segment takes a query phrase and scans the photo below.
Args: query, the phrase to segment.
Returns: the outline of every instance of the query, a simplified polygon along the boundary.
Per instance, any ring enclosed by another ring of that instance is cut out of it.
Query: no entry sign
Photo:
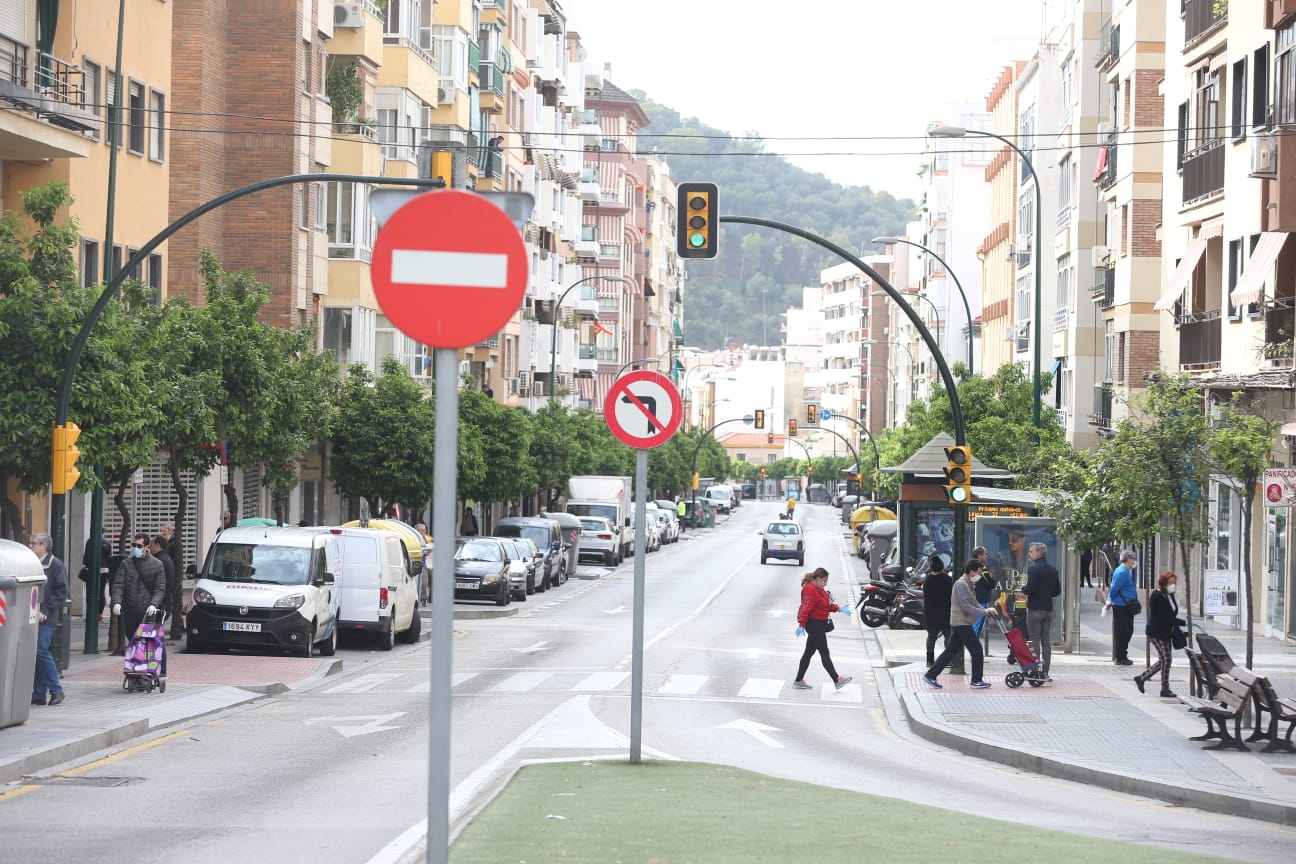
[[[425,193],[405,203],[383,224],[374,242],[370,275],[379,307],[397,328],[412,338],[436,348],[465,348],[494,337],[519,308],[525,293],[528,262],[521,234],[505,212],[485,198],[459,189]]]
[[[677,389],[669,378],[650,370],[640,370],[628,374],[616,380],[609,389],[604,403],[604,415],[610,430],[617,438],[631,447],[646,449],[658,446],[668,440],[680,426],[683,413],[681,398]]]

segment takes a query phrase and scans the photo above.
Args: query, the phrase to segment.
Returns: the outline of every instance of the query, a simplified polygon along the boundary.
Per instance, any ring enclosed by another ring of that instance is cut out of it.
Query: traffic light
[[[946,481],[945,489],[948,503],[967,504],[971,499],[971,451],[967,445],[955,445],[944,448],[947,459],[947,465],[944,470]]]
[[[677,250],[680,257],[686,259],[710,259],[716,257],[719,229],[718,188],[714,182],[685,182],[678,185],[677,210]]]
[[[817,404],[811,403],[806,404],[806,421],[807,425],[816,425],[818,418],[818,408]]]
[[[691,488],[696,491],[699,487],[700,476],[698,472],[694,472],[692,478],[692,483]]]
[[[808,476],[813,474],[813,465],[809,463],[807,465],[807,474]]]
[[[788,431],[789,437],[797,437],[797,421],[794,419],[789,419],[789,424]]]
[[[51,493],[62,494],[72,490],[79,480],[80,472],[76,465],[81,451],[74,445],[82,432],[75,423],[70,422],[62,426],[55,426],[53,430],[51,468]]]
[[[762,468],[759,471],[759,476],[762,480],[766,478],[766,469]],[[773,433],[770,432],[771,438]]]
[[[772,431],[767,434],[767,444],[771,445],[775,443],[775,437]]]
[[[454,179],[453,168],[453,153],[449,151],[438,151],[431,154],[431,179],[440,179],[444,182],[445,188],[452,188]]]
[[[759,429],[765,429],[765,411],[762,409],[757,409],[753,411],[754,424],[754,428]]]

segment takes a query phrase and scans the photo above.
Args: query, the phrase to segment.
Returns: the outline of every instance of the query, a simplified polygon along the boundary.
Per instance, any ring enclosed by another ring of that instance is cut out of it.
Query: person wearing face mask
[[[164,567],[160,561],[149,554],[150,537],[143,533],[137,533],[133,539],[130,556],[120,564],[114,578],[111,598],[113,615],[120,616],[119,636],[123,646],[133,637],[146,616],[152,615],[161,608],[166,592],[166,579]]]
[[[1173,654],[1172,645],[1172,633],[1178,627],[1183,626],[1185,622],[1177,617],[1178,608],[1175,598],[1177,587],[1177,575],[1170,571],[1164,571],[1158,578],[1157,589],[1148,594],[1148,618],[1145,631],[1157,653],[1159,659],[1133,679],[1141,693],[1145,691],[1145,685],[1159,670],[1161,679],[1160,697],[1165,698],[1175,698],[1176,694],[1169,689],[1169,676]]]
[[[976,602],[975,587],[982,577],[984,566],[979,560],[973,559],[965,563],[963,576],[955,582],[952,590],[950,619],[951,635],[942,653],[924,675],[924,680],[929,686],[939,689],[943,686],[936,680],[957,652],[965,649],[972,658],[971,683],[972,688],[982,689],[990,687],[990,683],[983,680],[983,652],[972,624],[979,618],[986,615],[997,616],[998,612],[994,607],[986,608]]]

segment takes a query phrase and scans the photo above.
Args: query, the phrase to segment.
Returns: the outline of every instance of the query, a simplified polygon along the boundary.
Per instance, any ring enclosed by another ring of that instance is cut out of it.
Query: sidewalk
[[[1110,621],[1095,603],[1082,601],[1080,651],[1071,655],[1054,650],[1050,672],[1055,682],[1039,687],[1007,688],[1003,676],[1017,667],[1007,665],[1005,640],[994,630],[984,678],[994,684],[990,690],[973,690],[966,679],[943,674],[941,691],[924,684],[925,632],[862,628],[876,665],[890,672],[877,678],[881,686],[891,688],[914,732],[935,743],[1025,770],[1216,812],[1296,826],[1296,756],[1289,753],[1259,753],[1260,745],[1251,745],[1252,752],[1203,750],[1203,743],[1187,739],[1205,731],[1205,723],[1177,700],[1157,698],[1157,680],[1141,695],[1131,678],[1144,667],[1143,618],[1138,619],[1130,650],[1136,665],[1121,668],[1110,663]],[[1281,694],[1296,693],[1296,647],[1271,638],[1255,637],[1253,669],[1270,678]],[[1244,634],[1207,621],[1204,628],[1222,641],[1237,664],[1245,661]],[[1171,689],[1186,696],[1188,667],[1181,652],[1172,665]]]

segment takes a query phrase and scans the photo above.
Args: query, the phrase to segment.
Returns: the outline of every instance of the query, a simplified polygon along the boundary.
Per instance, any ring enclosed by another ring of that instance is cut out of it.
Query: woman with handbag
[[[839,677],[831,660],[827,640],[827,633],[833,629],[830,613],[840,611],[849,616],[851,609],[835,604],[826,589],[829,573],[821,567],[802,576],[801,602],[797,614],[798,625],[796,636],[807,636],[807,643],[799,664],[793,687],[797,689],[814,689],[804,679],[810,662],[816,652],[838,691],[852,680],[852,676]]]
[[[1142,693],[1145,685],[1159,670],[1161,678],[1160,697],[1173,698],[1177,695],[1169,689],[1169,680],[1175,631],[1185,623],[1177,617],[1178,608],[1174,597],[1177,587],[1177,575],[1170,571],[1165,571],[1158,576],[1157,589],[1148,594],[1148,618],[1145,631],[1158,655],[1158,660],[1140,674],[1134,676],[1134,682]]]

